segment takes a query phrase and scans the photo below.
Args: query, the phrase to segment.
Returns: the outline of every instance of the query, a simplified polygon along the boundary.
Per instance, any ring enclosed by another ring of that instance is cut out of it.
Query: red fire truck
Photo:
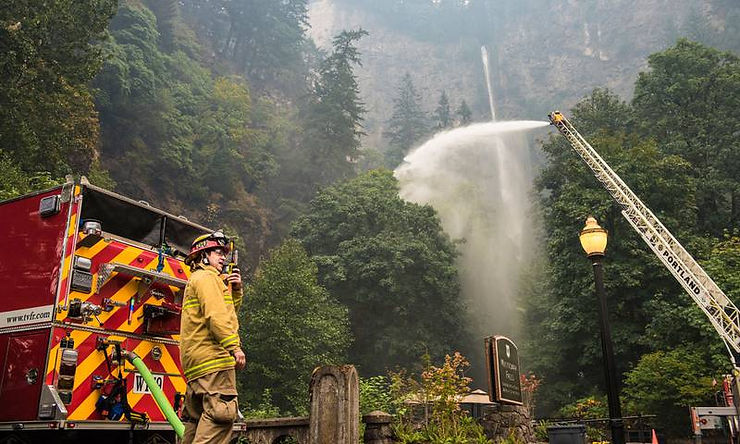
[[[139,372],[123,358],[129,351],[139,355],[176,411],[186,388],[180,363],[178,341],[181,304],[190,269],[182,263],[192,238],[212,230],[179,217],[95,186],[82,179],[78,183],[71,180],[55,188],[0,202],[0,273],[3,277],[0,299],[0,442],[81,442],[98,438],[113,442],[175,442],[175,435]]]

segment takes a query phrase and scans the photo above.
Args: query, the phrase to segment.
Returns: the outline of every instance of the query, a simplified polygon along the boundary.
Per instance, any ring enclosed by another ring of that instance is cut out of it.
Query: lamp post
[[[598,300],[601,335],[602,354],[605,362],[604,368],[607,390],[611,435],[613,444],[624,444],[624,431],[622,419],[614,356],[605,294],[604,290],[602,261],[607,243],[607,231],[599,226],[595,218],[588,217],[584,228],[580,234],[580,241],[583,248],[592,263],[594,274],[596,294]]]

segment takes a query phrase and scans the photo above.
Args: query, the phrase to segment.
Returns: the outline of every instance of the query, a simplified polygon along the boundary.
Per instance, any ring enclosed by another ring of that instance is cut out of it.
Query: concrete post
[[[358,376],[354,366],[345,365],[343,366],[326,366],[315,369],[312,375],[310,385],[310,421],[309,444],[357,444],[359,439],[359,389]]]
[[[391,425],[392,416],[386,413],[379,411],[374,411],[362,417],[365,424],[365,430],[363,439],[365,444],[392,444],[394,441],[393,433]]]

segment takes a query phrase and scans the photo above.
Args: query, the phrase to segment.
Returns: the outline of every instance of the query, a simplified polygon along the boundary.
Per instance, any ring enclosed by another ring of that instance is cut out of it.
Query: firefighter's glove
[[[242,284],[240,272],[238,268],[233,268],[232,273],[224,276],[224,280],[227,285],[231,285],[232,289],[237,291],[242,289]]]

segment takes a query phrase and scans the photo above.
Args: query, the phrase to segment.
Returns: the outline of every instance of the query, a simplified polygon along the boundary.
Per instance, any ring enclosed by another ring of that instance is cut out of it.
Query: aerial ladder
[[[735,356],[740,354],[740,311],[653,213],[609,166],[604,160],[558,110],[548,115],[550,121],[568,141],[572,147],[592,171],[598,180],[622,208],[622,214],[705,314],[722,339],[728,351],[734,370],[736,387],[740,373]]]

